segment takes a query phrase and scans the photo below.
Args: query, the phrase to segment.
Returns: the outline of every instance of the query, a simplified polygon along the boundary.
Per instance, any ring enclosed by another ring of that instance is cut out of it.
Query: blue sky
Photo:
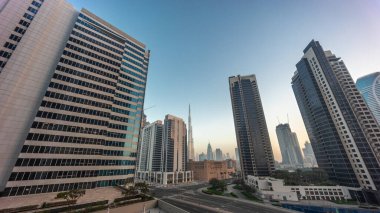
[[[288,113],[291,129],[297,133],[301,146],[308,139],[304,126],[290,83],[296,64],[302,56],[302,51],[311,39],[319,40],[325,50],[330,49],[338,56],[342,57],[355,80],[362,75],[380,70],[380,1],[372,0],[256,0],[132,0],[68,0],[78,9],[84,7],[147,45],[151,52],[145,107],[154,106],[146,112],[149,122],[164,118],[165,114],[172,114],[183,118],[187,121],[188,104],[191,103],[195,149],[197,153],[205,152],[210,139],[213,149],[218,148],[233,155],[236,141],[228,85],[228,77],[234,75],[256,74],[276,160],[281,160],[275,129],[279,121],[286,122]]]

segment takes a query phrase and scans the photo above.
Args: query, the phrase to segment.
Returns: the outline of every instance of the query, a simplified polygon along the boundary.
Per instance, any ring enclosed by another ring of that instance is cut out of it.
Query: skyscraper
[[[261,176],[270,176],[274,168],[274,159],[263,109],[255,75],[242,76],[238,75],[239,76],[233,76],[229,78],[230,92],[234,119],[236,136],[240,154],[242,174],[244,178],[248,175]]]
[[[221,149],[219,148],[218,147],[215,151],[215,160],[218,161],[223,161],[223,154]]]
[[[146,125],[143,129],[141,135],[141,141],[139,145],[139,149],[138,170],[141,171],[163,171],[162,161],[163,162],[162,156],[163,134],[163,126],[162,121],[156,121],[151,124]]]
[[[171,115],[166,115],[164,123],[164,134],[163,132],[164,140],[164,150],[163,154],[164,158],[163,165],[164,163],[164,172],[186,171],[187,157],[187,132],[186,125],[182,119]]]
[[[303,148],[304,158],[304,166],[307,167],[316,167],[317,165],[317,164],[313,150],[311,145],[310,142],[306,141],[304,145],[305,147]]]
[[[190,106],[189,104],[189,109],[188,126],[188,156],[189,160],[192,159],[190,160],[195,160],[194,151],[193,137],[192,133],[191,116]]]
[[[209,143],[207,149],[207,160],[214,160],[214,156],[210,142]]]
[[[319,42],[312,40],[304,50],[304,55],[300,61],[296,64],[297,70],[292,79],[292,86],[317,160],[319,167],[324,169],[328,174],[331,180],[341,185],[355,187],[361,187],[369,202],[375,202],[374,200],[379,200],[380,175],[379,156],[380,129],[374,117],[367,106],[362,96],[357,89],[354,82],[343,61],[331,53],[331,51],[324,51]]]
[[[199,161],[202,161],[207,160],[207,155],[206,154],[202,152],[199,156]]]
[[[83,189],[132,183],[134,178],[137,148],[149,61],[149,52],[143,44],[85,9],[78,12],[64,0],[49,1],[33,0],[24,1],[0,1],[0,8],[0,81],[0,151],[0,190],[3,196],[23,195],[62,191],[73,189]]]
[[[292,132],[291,131],[289,124],[279,124],[276,128],[276,132],[278,140],[280,147],[282,158],[282,163],[289,166],[294,168],[303,166],[303,159],[296,133]]]
[[[357,80],[356,85],[358,89],[364,98],[369,108],[373,114],[379,124],[380,124],[380,72],[376,72],[365,76],[361,77]]]

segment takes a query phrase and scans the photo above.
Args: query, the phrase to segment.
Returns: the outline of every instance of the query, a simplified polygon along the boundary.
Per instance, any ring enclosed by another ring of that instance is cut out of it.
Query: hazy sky
[[[166,114],[172,114],[183,118],[187,121],[188,104],[191,103],[194,140],[196,153],[205,152],[210,139],[213,149],[219,148],[233,156],[236,140],[229,92],[228,77],[234,75],[256,74],[270,136],[276,160],[281,160],[275,129],[279,117],[280,122],[286,122],[288,113],[291,128],[298,136],[301,146],[308,138],[290,83],[296,64],[303,55],[302,51],[311,39],[319,40],[325,50],[329,49],[343,59],[355,80],[362,75],[380,70],[380,0],[259,0],[143,0],[68,0],[78,9],[84,7],[147,45],[151,52],[145,107],[156,106],[146,111],[149,121],[162,120]]]

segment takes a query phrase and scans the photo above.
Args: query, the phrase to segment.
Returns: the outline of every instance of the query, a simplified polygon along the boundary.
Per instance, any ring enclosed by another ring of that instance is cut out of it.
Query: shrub
[[[237,198],[238,196],[232,192],[229,194],[233,197]]]
[[[0,213],[13,213],[25,211],[29,211],[37,209],[39,205],[27,205],[29,206],[24,206],[15,208],[11,208],[5,209],[0,210]]]

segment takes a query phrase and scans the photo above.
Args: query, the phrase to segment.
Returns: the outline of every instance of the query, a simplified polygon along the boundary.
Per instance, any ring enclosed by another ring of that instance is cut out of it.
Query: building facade
[[[263,109],[259,92],[257,81],[255,75],[242,76],[238,75],[229,78],[230,92],[234,119],[237,142],[240,153],[240,161],[243,178],[248,175],[263,176],[270,176],[274,168],[274,159]]]
[[[375,72],[357,79],[356,85],[358,89],[362,95],[372,113],[376,119],[379,124],[380,124],[380,72]]]
[[[325,170],[328,174],[331,180],[340,185],[354,187],[361,187],[368,202],[379,202],[380,172],[379,162],[380,130],[379,126],[374,117],[365,103],[364,99],[357,89],[354,82],[343,61],[331,53],[331,51],[324,51],[318,41],[311,41],[304,51],[304,55],[300,61],[296,64],[297,70],[292,79],[292,85],[315,155],[319,167]]]
[[[206,154],[202,152],[199,156],[199,161],[202,161],[207,160],[207,155]]]
[[[230,177],[228,168],[227,161],[219,161],[207,160],[195,162],[195,161],[190,160],[188,165],[189,169],[189,170],[193,171],[194,179],[194,180],[199,181],[205,181],[207,182],[212,179],[215,178],[220,180],[227,179]]]
[[[318,167],[313,150],[311,145],[310,142],[306,141],[304,145],[303,151],[304,157],[304,167],[310,167],[308,168],[314,167]]]
[[[189,109],[188,126],[188,159],[195,160],[194,145],[192,129],[191,120],[191,111],[190,106],[189,104]]]
[[[223,161],[224,159],[222,150],[219,148],[218,147],[215,151],[215,160],[218,161]]]
[[[162,157],[163,135],[163,126],[162,121],[157,121],[149,124],[143,128],[141,135],[141,141],[139,145],[139,151],[138,156],[139,156],[137,169],[140,171],[163,171]]]
[[[166,115],[164,123],[164,130],[163,134],[164,140],[164,145],[163,155],[164,159],[163,163],[164,167],[163,171],[166,172],[186,171],[187,161],[187,132],[186,125],[182,119],[171,115]]]
[[[262,198],[278,200],[290,201],[311,200],[318,200],[341,201],[345,201],[355,198],[351,196],[350,191],[356,191],[360,189],[343,186],[289,186],[284,184],[284,180],[267,177],[262,177],[248,176],[246,183],[250,186],[258,189],[260,194]]]
[[[214,160],[214,154],[212,150],[211,144],[209,142],[207,149],[207,160]]]
[[[51,1],[33,0],[23,1],[0,1],[0,116],[3,120],[0,124],[0,189],[2,196],[11,196],[63,191],[74,189],[84,189],[133,183],[135,170],[137,146],[139,136],[149,59],[149,52],[143,44],[86,10],[77,11],[64,0]]]
[[[282,164],[287,165],[294,168],[298,168],[303,167],[303,159],[296,133],[292,132],[291,131],[289,124],[279,124],[276,128],[276,132],[281,152],[282,158]]]

